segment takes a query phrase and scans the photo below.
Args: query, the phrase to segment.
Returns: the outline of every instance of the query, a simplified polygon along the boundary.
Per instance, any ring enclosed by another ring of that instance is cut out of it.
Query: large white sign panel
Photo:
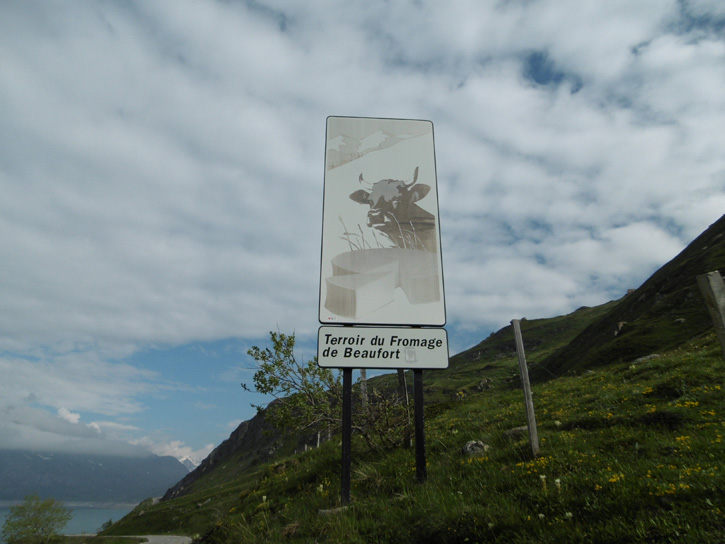
[[[421,369],[443,369],[448,367],[448,341],[445,329],[438,328],[355,327],[321,326],[318,332],[318,366],[325,368],[372,368]]]
[[[428,121],[339,117],[328,117],[327,127],[319,317],[320,323],[444,326],[445,310],[438,212],[437,184],[432,123]]]

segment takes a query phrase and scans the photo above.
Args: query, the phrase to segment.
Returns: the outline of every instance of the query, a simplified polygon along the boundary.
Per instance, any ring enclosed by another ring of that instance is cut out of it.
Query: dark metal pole
[[[352,423],[351,411],[352,383],[352,369],[346,367],[343,371],[342,410],[342,438],[341,501],[342,505],[346,505],[350,503],[351,472],[351,447]]]
[[[424,398],[422,376],[422,370],[414,369],[414,408],[416,456],[416,474],[418,482],[423,484],[427,479],[427,471],[425,445],[424,418]]]

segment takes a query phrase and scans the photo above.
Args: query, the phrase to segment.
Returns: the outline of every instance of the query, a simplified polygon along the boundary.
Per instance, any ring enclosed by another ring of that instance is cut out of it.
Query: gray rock
[[[462,450],[463,455],[467,457],[474,457],[482,455],[490,449],[490,446],[479,440],[472,440],[465,444]]]
[[[480,381],[478,385],[473,388],[477,391],[481,392],[485,390],[492,389],[493,385],[492,386],[493,380],[489,378],[484,378],[484,379]]]
[[[661,356],[661,355],[655,353],[645,356],[641,357],[633,361],[632,364],[638,364],[662,357]]]

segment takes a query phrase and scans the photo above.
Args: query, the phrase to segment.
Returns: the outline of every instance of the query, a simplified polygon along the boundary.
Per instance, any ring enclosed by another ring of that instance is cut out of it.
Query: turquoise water
[[[67,503],[65,505],[72,510],[72,518],[62,531],[65,534],[72,534],[95,533],[99,530],[102,525],[110,519],[114,521],[118,521],[135,507],[135,504],[97,504],[93,505],[86,503],[81,504],[73,503]],[[3,525],[6,517],[9,512],[9,505],[3,504],[0,508],[0,527]],[[0,534],[0,544],[4,543]]]

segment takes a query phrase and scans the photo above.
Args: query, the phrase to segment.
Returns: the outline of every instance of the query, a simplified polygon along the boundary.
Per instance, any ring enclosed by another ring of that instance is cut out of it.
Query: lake
[[[62,531],[65,534],[72,534],[95,533],[99,530],[102,525],[110,519],[115,522],[119,520],[134,508],[137,504],[117,503],[75,503],[69,502],[64,505],[71,509],[73,517]],[[0,504],[0,528],[3,525],[12,505],[20,503],[14,503],[4,502]],[[1,536],[0,537],[0,544],[5,544]]]

